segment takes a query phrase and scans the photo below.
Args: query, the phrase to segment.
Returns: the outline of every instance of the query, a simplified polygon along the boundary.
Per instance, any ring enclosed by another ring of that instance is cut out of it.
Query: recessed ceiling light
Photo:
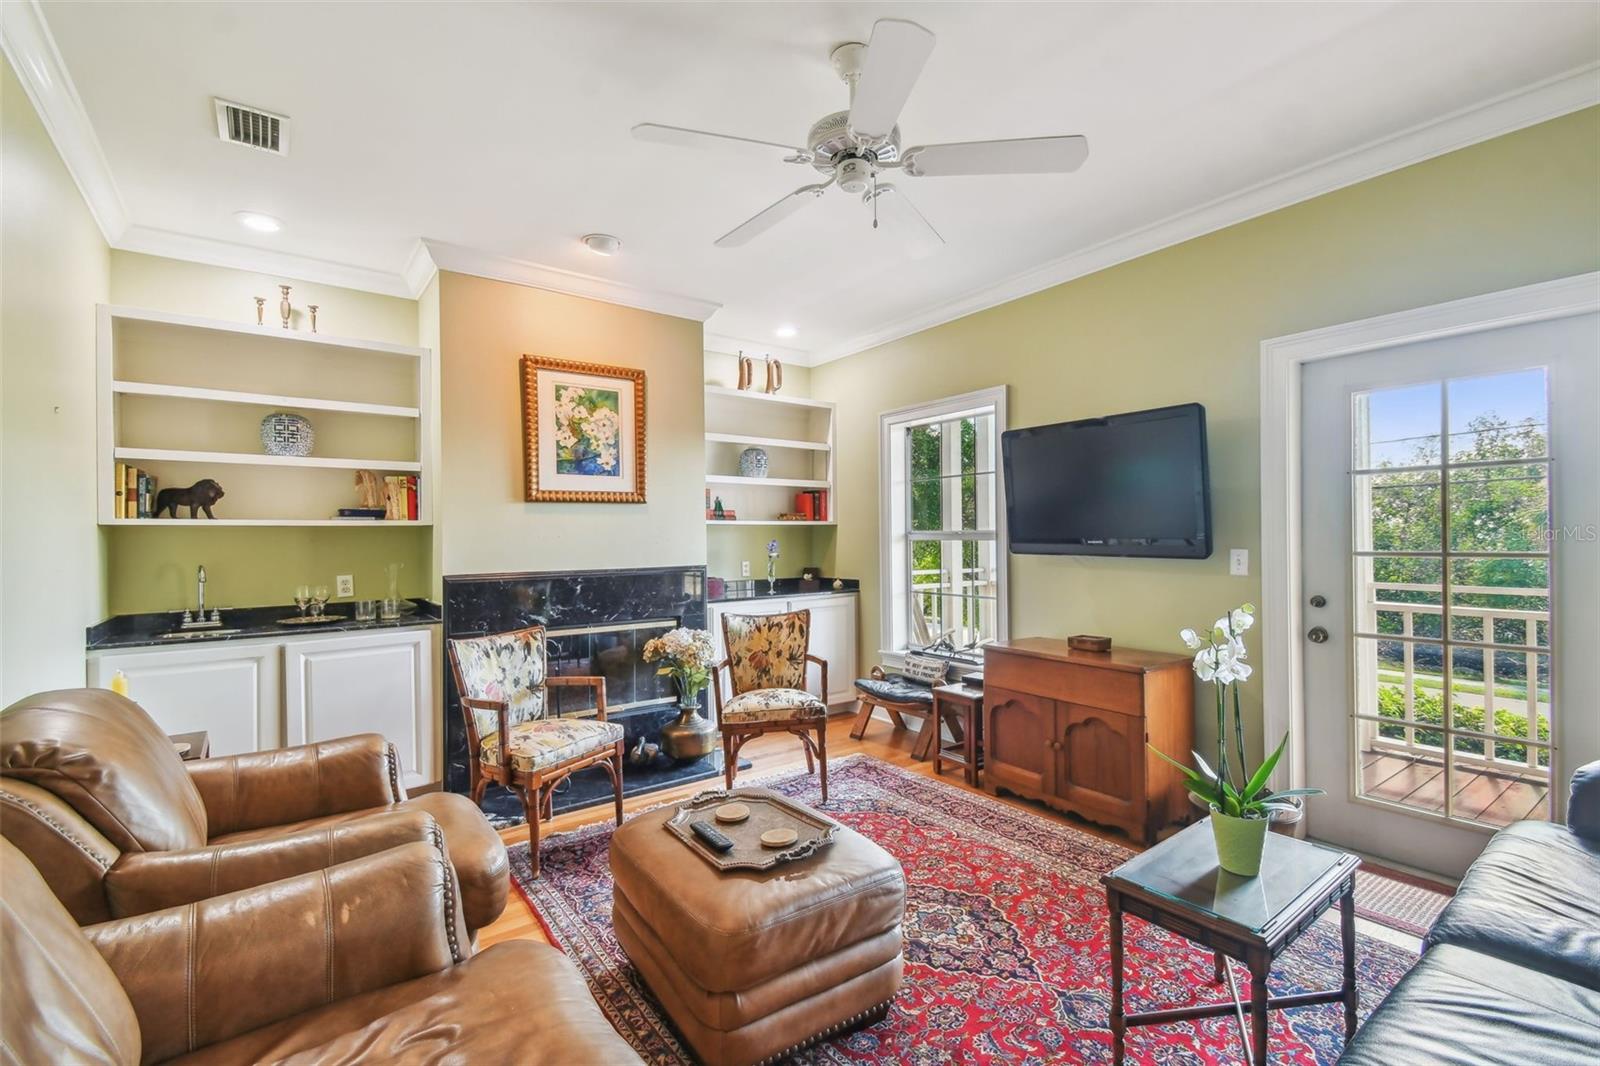
[[[278,219],[265,214],[249,211],[237,211],[235,216],[239,223],[246,228],[261,233],[275,233],[281,230],[282,224]]]
[[[783,339],[787,339],[795,337],[798,331],[796,327],[788,324],[784,324],[777,327],[774,332],[777,337]]]
[[[583,244],[593,253],[602,256],[610,256],[616,254],[622,246],[622,242],[614,236],[606,234],[592,233],[581,238]]]

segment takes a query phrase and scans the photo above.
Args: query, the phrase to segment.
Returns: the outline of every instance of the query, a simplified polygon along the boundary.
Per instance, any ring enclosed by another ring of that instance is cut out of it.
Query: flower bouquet
[[[704,630],[679,627],[646,642],[641,656],[646,663],[660,663],[656,674],[671,677],[677,689],[679,718],[661,727],[660,736],[662,748],[670,757],[677,759],[699,758],[712,751],[716,728],[699,714],[699,696],[711,680],[715,650],[711,634]]]

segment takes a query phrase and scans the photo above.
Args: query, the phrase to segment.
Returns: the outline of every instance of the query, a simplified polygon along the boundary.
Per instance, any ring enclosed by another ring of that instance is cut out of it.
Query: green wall
[[[222,608],[288,604],[296,584],[326,584],[332,591],[338,574],[354,575],[355,598],[380,598],[388,593],[387,565],[401,563],[400,595],[425,596],[431,592],[431,543],[424,530],[397,526],[351,529],[339,528],[207,527],[201,518],[195,528],[116,526],[108,540],[107,566],[109,614],[183,609],[194,606],[198,565],[207,566],[207,605]]]
[[[1175,634],[1184,625],[1205,625],[1230,606],[1259,599],[1260,515],[1258,385],[1259,344],[1266,338],[1600,269],[1600,109],[1590,109],[1432,159],[813,369],[812,395],[838,404],[840,455],[876,455],[879,412],[997,384],[1007,384],[1010,425],[1024,426],[1198,400],[1208,411],[1216,552],[1206,561],[1013,556],[1009,569],[1011,635],[1105,633],[1127,646],[1182,650]],[[838,489],[844,522],[826,564],[830,572],[863,578],[861,645],[864,665],[873,662],[879,642],[877,464],[841,464]],[[1227,548],[1250,549],[1251,577],[1228,577]],[[1259,723],[1261,685],[1250,684],[1251,713]]]

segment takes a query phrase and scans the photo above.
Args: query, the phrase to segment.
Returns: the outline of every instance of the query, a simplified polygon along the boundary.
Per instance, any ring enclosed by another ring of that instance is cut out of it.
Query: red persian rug
[[[888,1016],[876,1025],[808,1050],[797,1061],[806,1063],[1011,1064],[1101,1063],[1110,1061],[1108,919],[1100,876],[1132,855],[1128,849],[1008,805],[858,754],[831,765],[829,815],[876,841],[903,862],[908,882],[904,986]],[[549,838],[542,849],[542,879],[529,880],[526,843],[511,849],[513,878],[556,942],[581,969],[604,1012],[647,1062],[676,1066],[693,1062],[612,936],[608,854],[610,822]],[[1226,986],[1212,985],[1212,956],[1132,916],[1126,920],[1129,1010],[1219,1001]],[[1242,1061],[1236,1024],[1231,1017],[1129,1030],[1128,1060],[1141,1063],[1220,1064]],[[1272,1013],[1272,1063],[1334,1063],[1343,1047],[1342,1008],[1319,1006]],[[1271,984],[1274,995],[1336,987],[1341,977],[1338,925],[1320,921],[1277,961]],[[1380,940],[1358,935],[1358,971],[1363,1019],[1414,962],[1415,954]],[[815,778],[792,774],[759,782],[816,805]]]

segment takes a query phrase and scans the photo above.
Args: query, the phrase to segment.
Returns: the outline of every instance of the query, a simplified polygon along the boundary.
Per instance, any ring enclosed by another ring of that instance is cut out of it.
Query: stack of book
[[[418,477],[414,475],[388,475],[383,478],[385,503],[383,507],[348,507],[339,509],[334,517],[340,520],[364,521],[416,521],[419,515],[418,492]]]
[[[823,490],[807,490],[796,493],[794,500],[795,513],[799,520],[810,521],[827,521],[828,503],[828,491]]]
[[[128,519],[142,519],[155,517],[155,501],[157,490],[157,482],[155,477],[134,467],[118,462],[115,467],[113,515],[117,518]]]

